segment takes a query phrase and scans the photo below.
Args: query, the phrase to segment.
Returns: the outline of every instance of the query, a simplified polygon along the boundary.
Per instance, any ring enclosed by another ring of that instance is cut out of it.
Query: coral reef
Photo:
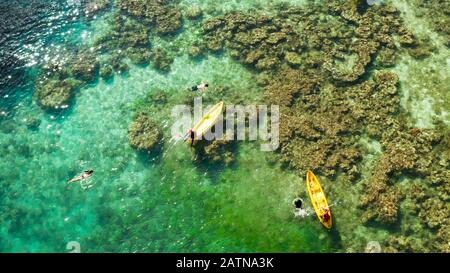
[[[110,65],[103,65],[100,69],[99,73],[102,78],[106,80],[109,79],[113,76],[114,72],[113,67]]]
[[[352,0],[350,1],[351,5],[351,10],[360,13],[364,13],[369,6],[366,0]]]
[[[203,55],[203,50],[200,46],[194,45],[192,46],[188,49],[188,53],[190,57],[195,58],[200,56]]]
[[[279,105],[281,111],[279,160],[286,166],[304,172],[309,169],[328,177],[331,182],[343,181],[358,184],[361,196],[359,206],[361,222],[367,225],[377,224],[380,228],[403,224],[405,199],[411,202],[422,235],[431,243],[418,242],[416,237],[407,235],[418,228],[389,230],[392,237],[383,244],[384,252],[450,251],[448,243],[450,236],[449,224],[450,160],[448,128],[424,129],[412,127],[400,105],[399,76],[383,68],[395,66],[400,52],[407,52],[419,60],[434,53],[425,40],[421,40],[403,25],[399,12],[390,4],[370,6],[364,1],[347,1],[327,1],[296,7],[287,6],[274,15],[252,12],[233,12],[206,20],[189,22],[202,25],[204,42],[190,42],[189,55],[194,58],[203,55],[206,49],[215,52],[222,50],[250,69],[257,71],[257,81],[265,91],[265,103]],[[66,108],[78,88],[95,80],[98,74],[105,79],[112,77],[114,72],[123,73],[129,70],[128,59],[135,64],[151,64],[159,70],[168,71],[173,60],[173,50],[161,46],[151,48],[152,35],[176,34],[183,24],[181,11],[168,1],[154,0],[118,0],[109,22],[113,27],[107,34],[96,41],[94,52],[83,50],[71,57],[68,65],[51,64],[42,71],[36,83],[35,98],[44,109]],[[176,102],[192,102],[192,92],[168,92],[153,89],[144,100],[133,122],[129,125],[128,136],[131,145],[138,150],[154,151],[163,138],[161,119]],[[202,141],[194,146],[195,160],[212,164],[233,165],[236,145],[223,139],[210,142]],[[363,136],[380,143],[381,150],[368,174],[362,173],[364,153],[359,141]],[[241,90],[213,85],[204,96],[205,102],[212,103],[219,99],[242,102]],[[448,33],[448,26],[436,23],[447,16],[443,7],[437,14],[434,26],[444,38]],[[202,9],[193,5],[183,16],[190,20],[202,19]],[[102,7],[91,7],[90,13],[95,13],[106,7],[110,1],[98,0]],[[25,124],[31,131],[39,128],[39,120],[31,120]],[[11,124],[0,127],[2,131],[11,132],[16,128]],[[98,61],[95,57],[97,53],[105,54]],[[413,182],[407,181],[409,177],[421,178]],[[27,147],[23,147],[22,154],[27,157]],[[422,4],[426,10],[432,8],[427,4]]]
[[[101,66],[111,66],[117,72],[123,72],[127,70],[124,60],[127,56],[133,64],[145,64],[149,62],[151,53],[150,52],[150,34],[147,26],[135,20],[124,17],[119,14],[114,14],[110,19],[112,25],[113,25],[112,29],[105,35],[101,37],[96,41],[96,45],[100,48],[100,52],[105,53],[110,53],[110,56],[103,61]]]
[[[141,65],[149,63],[151,59],[151,54],[149,50],[141,48],[129,48],[127,51],[127,55],[131,62],[138,65]]]
[[[68,79],[60,80],[56,79],[38,80],[38,84],[37,82],[34,93],[36,98],[39,105],[46,109],[54,110],[62,108],[68,105],[76,90],[81,86],[81,82],[77,80],[70,78],[66,78]]]
[[[288,64],[295,66],[300,65],[301,61],[301,59],[299,55],[297,53],[293,52],[287,52],[284,58]]]
[[[370,181],[367,186],[367,191],[361,201],[361,206],[367,208],[365,220],[375,219],[379,222],[384,223],[390,223],[394,222],[394,208],[398,208],[398,202],[402,194],[392,189],[393,177],[400,175],[406,175],[413,172],[418,172],[424,175],[431,175],[430,168],[433,164],[433,157],[435,161],[437,156],[431,154],[436,152],[436,145],[441,142],[442,138],[439,134],[431,130],[410,130],[409,132],[393,131],[389,134],[382,135],[382,142],[385,151],[376,164]],[[416,201],[426,198],[423,192],[417,192],[423,189],[416,184],[411,187],[416,191],[410,193]],[[424,212],[428,209],[423,207]],[[426,200],[423,204],[427,204]]]
[[[450,240],[450,226],[447,221],[446,225],[443,225],[438,231],[436,239],[437,239],[437,245],[438,251],[446,253],[450,253],[450,247],[448,243]]]
[[[433,229],[441,227],[447,225],[450,218],[450,204],[443,201],[438,198],[432,198],[424,201],[421,205],[421,210],[419,214],[420,219],[429,227]]]
[[[183,25],[181,20],[182,16],[180,10],[167,4],[169,1],[151,0],[120,0],[118,4],[119,8],[127,14],[139,18],[148,20],[149,23],[153,25],[158,33],[163,34],[173,33],[179,29]]]
[[[390,189],[389,191],[384,192],[380,194],[373,194],[376,196],[376,200],[368,201],[364,198],[361,203],[369,208],[365,212],[362,217],[362,222],[366,223],[372,220],[374,220],[381,223],[388,224],[396,223],[398,219],[399,203],[399,197],[398,191]],[[376,183],[381,183],[377,181],[372,181],[371,188],[375,187]],[[366,196],[370,196],[368,193]]]
[[[203,140],[198,142],[194,145],[195,156],[194,154],[194,160],[200,162],[206,162],[210,164],[223,164],[226,166],[230,166],[236,160],[235,156],[235,152],[236,146],[234,141],[224,139],[222,140],[207,141]]]
[[[143,113],[138,113],[136,118],[130,125],[128,131],[128,136],[130,144],[135,148],[139,150],[152,151],[157,145],[161,141],[162,133],[157,124],[147,115]]]
[[[171,5],[166,1],[153,0],[149,1],[139,0],[120,0],[115,3],[117,9],[109,18],[109,23],[113,28],[103,36],[97,39],[95,43],[100,53],[109,53],[110,55],[101,65],[102,67],[107,66],[111,66],[116,72],[121,73],[128,71],[128,67],[123,59],[129,58],[133,64],[140,65],[145,65],[152,61],[156,68],[166,71],[170,68],[172,60],[167,53],[159,48],[151,50],[150,38],[151,34],[162,35],[172,34],[182,27],[181,13],[177,8]]]
[[[424,1],[415,0],[411,3],[419,8],[418,16],[422,17],[426,17],[433,29],[440,34],[443,38],[447,47],[450,47],[450,21],[448,9],[450,3],[447,0],[445,1],[436,0]]]
[[[355,81],[365,73],[368,66],[377,52],[388,48],[395,51],[394,36],[406,37],[402,31],[400,18],[394,15],[398,13],[393,7],[389,6],[368,7],[366,11],[362,14],[350,7],[351,3],[342,4],[338,1],[330,1],[326,6],[310,5],[304,8],[299,7],[291,8],[280,12],[280,18],[274,18],[263,15],[251,15],[239,13],[233,13],[207,20],[203,24],[207,46],[212,51],[222,50],[222,44],[226,43],[231,55],[246,64],[254,64],[257,69],[264,70],[271,69],[285,63],[306,66],[313,52],[319,50],[322,54],[313,56],[317,59],[312,61],[318,64],[323,63],[321,73],[328,72],[336,81],[351,82]],[[385,50],[383,56],[379,57],[387,62],[395,54],[391,51]],[[321,11],[333,16],[318,18]],[[410,36],[411,41],[415,43],[415,38]],[[359,39],[350,39],[354,35]],[[331,30],[330,25],[336,26]],[[356,23],[356,28],[351,27]]]
[[[383,67],[390,67],[394,66],[397,60],[397,55],[395,50],[391,48],[385,48],[381,50],[380,50],[375,60],[375,64],[378,66]]]
[[[388,253],[403,253],[420,252],[424,252],[424,250],[422,246],[421,247],[421,242],[416,241],[418,240],[411,239],[405,236],[391,236],[388,241],[388,246],[384,248],[383,252]]]
[[[92,82],[96,77],[97,71],[98,73],[99,64],[95,55],[91,53],[87,52],[82,52],[75,56],[71,66],[72,72],[75,78],[87,82]]]
[[[109,9],[112,5],[112,1],[110,0],[89,0],[88,2],[83,5],[84,9],[85,16],[89,19],[93,19],[97,15]]]
[[[27,128],[30,130],[34,131],[38,129],[41,123],[41,120],[38,118],[33,116],[27,117],[29,118],[24,119],[24,122]]]
[[[169,56],[168,52],[163,49],[159,47],[154,49],[151,55],[152,63],[154,67],[160,70],[164,71],[168,71],[173,61],[173,57]]]
[[[397,9],[388,3],[370,6],[363,1],[328,1],[323,4],[313,4],[302,7],[287,7],[274,16],[234,12],[206,20],[202,25],[207,48],[212,51],[226,50],[229,54],[243,64],[260,71],[258,82],[266,89],[266,103],[280,106],[281,115],[279,159],[287,165],[303,172],[309,169],[333,179],[336,175],[341,174],[350,181],[357,182],[360,174],[361,148],[357,141],[363,135],[381,142],[382,153],[377,159],[369,177],[362,181],[362,195],[359,206],[362,210],[361,219],[363,223],[375,222],[386,225],[397,224],[401,216],[401,203],[406,197],[421,200],[416,210],[426,228],[430,229],[426,236],[437,239],[436,229],[439,228],[441,236],[445,237],[447,224],[441,219],[447,219],[449,208],[445,206],[448,196],[448,165],[449,156],[445,148],[449,142],[439,131],[448,133],[448,129],[421,129],[408,127],[408,121],[400,105],[399,78],[395,73],[379,69],[395,66],[400,49],[399,45],[415,58],[424,58],[434,51],[405,27]],[[388,244],[386,252],[435,250],[446,251],[445,243],[437,246],[419,244],[411,241],[405,242],[403,237],[397,237]],[[403,190],[397,185],[399,179],[411,175],[423,177],[432,185],[437,185],[435,202],[422,190],[429,185],[410,184],[411,192]],[[426,214],[430,208],[434,213]]]
[[[189,7],[187,11],[185,13],[185,17],[191,20],[193,20],[198,19],[202,17],[203,13],[202,9],[198,6],[191,6],[193,7]]]
[[[95,81],[98,75],[99,67],[99,63],[95,55],[91,52],[81,50],[75,54],[67,56],[68,60],[66,64],[54,62],[50,62],[43,67],[40,74],[36,80],[34,90],[34,96],[40,106],[48,110],[54,110],[68,107],[70,101],[75,93],[76,90],[91,82]]]
[[[319,96],[319,87],[323,82],[312,75],[308,75],[298,70],[287,69],[282,71],[266,88],[268,103],[280,105],[281,116],[290,122],[280,122],[280,140],[282,155],[281,160],[298,169],[304,170],[308,169],[319,171],[328,176],[333,176],[340,170],[351,173],[349,179],[354,179],[358,174],[355,164],[361,159],[360,153],[352,141],[351,135],[358,132],[356,126],[358,120],[347,114],[351,110],[344,104],[344,97],[335,97],[333,102]],[[303,102],[297,104],[293,103],[298,99]],[[337,89],[329,92],[340,93]]]

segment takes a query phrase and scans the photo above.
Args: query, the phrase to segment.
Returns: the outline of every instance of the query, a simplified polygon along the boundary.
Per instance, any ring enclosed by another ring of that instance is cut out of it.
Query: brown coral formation
[[[120,9],[126,13],[126,14],[146,20],[151,24],[155,26],[157,33],[164,34],[173,33],[181,27],[182,23],[181,21],[182,17],[180,10],[167,4],[169,1],[153,0],[120,0],[118,5]]]
[[[424,17],[428,20],[432,28],[442,36],[447,46],[450,46],[450,22],[449,11],[450,1],[446,0],[433,0],[425,1],[415,0],[410,2],[420,9],[417,16]]]
[[[115,2],[116,8],[109,21],[112,26],[111,30],[105,35],[99,38],[96,43],[100,53],[109,53],[109,57],[102,64],[103,71],[107,78],[111,76],[110,68],[119,73],[127,72],[128,67],[125,61],[127,58],[133,63],[139,65],[145,65],[152,61],[155,67],[165,71],[169,69],[172,60],[167,53],[159,48],[152,50],[150,42],[151,35],[162,35],[173,34],[182,27],[181,12],[167,1],[154,0],[150,1],[136,0],[122,0]]]
[[[82,80],[86,82],[92,82],[96,77],[99,68],[99,64],[95,55],[91,53],[87,52],[84,52],[77,54],[72,63],[72,67],[71,67],[73,75],[78,79]]]
[[[164,71],[166,71],[170,69],[170,65],[171,65],[173,61],[173,57],[169,56],[168,52],[163,49],[158,47],[154,49],[152,54],[151,57],[153,61],[153,66],[158,69]]]
[[[339,1],[330,1],[325,5],[310,5],[304,8],[300,7],[290,8],[281,12],[277,17],[270,17],[263,15],[251,15],[239,13],[233,13],[211,19],[203,23],[207,47],[214,51],[221,50],[224,43],[230,50],[230,54],[245,64],[253,65],[260,70],[272,69],[286,63],[293,65],[304,64],[300,68],[306,68],[311,61],[311,56],[316,51],[320,51],[312,62],[321,65],[321,72],[325,73],[340,82],[353,82],[359,79],[366,71],[368,67],[380,51],[384,56],[380,57],[388,63],[394,54],[387,49],[395,50],[394,37],[398,36],[401,40],[416,41],[414,36],[401,27],[401,20],[396,9],[390,6],[375,6],[368,8],[363,14],[359,13],[357,9],[351,8],[351,3],[343,3]],[[320,16],[320,13],[325,13],[330,16]]]
[[[98,14],[108,9],[112,6],[112,0],[90,0],[86,2],[88,3],[84,3],[84,8],[85,16],[89,19],[93,18]]]
[[[222,164],[226,166],[232,165],[235,160],[235,152],[236,146],[234,141],[233,142],[225,139],[221,140],[207,141],[203,140],[198,142],[194,145],[194,149],[195,153],[194,160],[200,162],[206,162],[210,164]]]
[[[417,240],[412,239],[405,236],[391,236],[388,241],[388,245],[384,250],[383,252],[388,253],[403,253],[420,252],[424,252],[424,250],[421,243]]]
[[[39,105],[46,110],[55,110],[68,107],[72,99],[75,94],[76,90],[95,80],[98,74],[99,64],[95,56],[89,52],[81,51],[69,57],[67,64],[59,63],[50,63],[44,66],[39,76],[36,81],[34,91],[34,97]]]
[[[138,150],[148,151],[152,151],[156,146],[162,137],[162,133],[157,124],[149,117],[143,113],[139,113],[134,121],[130,124],[128,132],[128,137],[131,145]]]
[[[47,79],[45,80],[41,80],[36,84],[35,91],[35,97],[39,105],[45,109],[54,110],[63,108],[69,104],[77,88],[81,85],[80,82],[73,79],[65,79],[61,81],[54,79]]]

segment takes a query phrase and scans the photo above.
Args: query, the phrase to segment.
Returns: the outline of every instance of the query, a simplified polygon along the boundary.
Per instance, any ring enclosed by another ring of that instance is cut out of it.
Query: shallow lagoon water
[[[258,98],[258,89],[253,80],[254,75],[229,58],[212,55],[196,62],[183,55],[177,58],[168,74],[161,73],[150,67],[134,67],[126,74],[107,81],[102,80],[85,88],[77,94],[74,105],[68,110],[55,114],[45,113],[31,101],[31,97],[20,98],[19,106],[14,112],[14,131],[2,134],[2,145],[7,152],[2,161],[3,177],[10,182],[3,185],[4,193],[2,200],[7,212],[2,227],[2,252],[62,252],[69,241],[79,241],[83,251],[141,252],[146,251],[323,251],[329,249],[325,238],[314,243],[305,243],[321,229],[313,222],[306,224],[293,219],[291,202],[302,182],[295,175],[282,172],[277,165],[267,163],[257,145],[243,144],[235,167],[228,170],[195,166],[191,160],[191,151],[180,143],[164,152],[164,159],[150,158],[135,151],[128,144],[127,129],[133,113],[130,109],[136,99],[144,97],[151,89],[160,88],[185,92],[186,88],[204,79],[213,84],[254,91]],[[67,185],[63,182],[85,168],[96,169],[91,188],[85,190],[77,185]],[[31,116],[42,119],[38,129],[31,131],[24,125]],[[108,245],[108,239],[119,235],[124,245]],[[268,187],[274,189],[269,198],[263,198]]]
[[[296,171],[283,169],[269,154],[259,151],[257,143],[241,143],[237,151],[237,162],[230,167],[201,165],[191,162],[192,152],[183,144],[165,145],[161,155],[149,155],[137,152],[128,145],[127,128],[133,116],[133,104],[153,90],[161,89],[184,93],[187,87],[206,79],[210,84],[248,92],[249,99],[259,100],[263,93],[255,82],[255,74],[227,56],[210,54],[200,60],[193,60],[183,54],[176,56],[169,73],[161,73],[150,66],[144,67],[132,66],[126,75],[117,75],[110,81],[99,80],[78,92],[73,105],[60,113],[46,113],[32,101],[32,80],[0,101],[0,110],[6,112],[0,132],[0,145],[2,157],[0,164],[0,206],[0,252],[65,252],[68,241],[80,242],[82,252],[330,252],[363,251],[366,242],[385,239],[390,230],[359,225],[357,204],[359,186],[343,188],[342,183],[333,183],[322,177],[322,184],[329,190],[328,197],[335,206],[336,228],[330,232],[323,229],[313,214],[305,219],[294,218],[291,202],[297,195],[307,199],[303,178]],[[180,6],[187,8],[191,5],[201,6],[208,17],[234,10],[250,10],[273,5],[273,1],[227,1],[220,5],[213,1],[181,1]],[[70,38],[59,41],[61,47],[78,42],[88,44],[108,27],[102,17],[89,24],[76,22],[71,25]],[[412,112],[418,104],[423,111],[415,120],[424,127],[429,127],[431,116],[437,116],[432,106],[426,107],[428,99],[438,98],[439,94],[420,93],[421,88],[412,88],[403,105]],[[187,23],[184,30],[173,40],[155,37],[152,43],[164,47],[182,47],[199,34],[189,32],[194,28]],[[86,168],[96,169],[89,188],[85,189],[76,184],[66,186],[65,181]],[[30,80],[36,72],[37,66],[36,58],[45,57],[45,53],[23,55],[28,62]],[[366,143],[370,151],[363,159],[368,168],[378,154],[377,143]],[[406,66],[397,67],[401,80],[408,76],[407,70],[412,67],[405,58]],[[41,121],[38,128],[26,128],[27,120],[37,118]],[[40,53],[46,47],[38,43],[25,49]],[[67,13],[71,14],[76,7],[69,5]],[[440,111],[446,121],[445,104]],[[305,1],[291,1],[295,4],[301,4]]]

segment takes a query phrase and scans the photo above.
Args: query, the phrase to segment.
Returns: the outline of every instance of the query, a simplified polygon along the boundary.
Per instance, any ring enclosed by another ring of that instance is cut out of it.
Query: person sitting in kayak
[[[68,183],[68,184],[84,180],[85,179],[91,177],[94,171],[91,169],[84,171],[83,173],[73,178],[66,182]]]
[[[194,86],[189,89],[193,92],[199,91],[202,92],[206,91],[206,90],[209,86],[209,84],[205,82],[202,82],[198,85]]]
[[[322,216],[322,220],[323,218],[324,222],[329,222],[329,221],[331,218],[330,211],[329,209],[325,209],[325,211],[323,215]]]
[[[191,129],[189,129],[184,138],[184,141],[187,141],[189,138],[191,141],[191,146],[193,146],[195,138],[195,132]]]

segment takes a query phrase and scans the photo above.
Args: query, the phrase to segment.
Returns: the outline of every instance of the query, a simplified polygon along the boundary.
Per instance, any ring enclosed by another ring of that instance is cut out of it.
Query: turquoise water
[[[78,240],[86,251],[294,251],[322,251],[327,249],[328,242],[311,244],[303,242],[323,231],[314,222],[303,224],[293,219],[290,204],[302,182],[295,175],[281,172],[276,165],[272,166],[263,159],[265,155],[251,144],[242,145],[236,166],[227,170],[196,166],[191,160],[191,151],[181,144],[169,148],[163,153],[164,158],[152,158],[138,153],[128,145],[127,128],[133,113],[129,109],[136,99],[142,97],[154,86],[182,91],[187,82],[204,77],[214,84],[240,85],[250,83],[244,88],[256,88],[250,84],[252,75],[228,59],[211,56],[200,63],[192,63],[186,58],[177,59],[169,75],[162,75],[150,69],[133,68],[127,77],[116,77],[112,83],[100,82],[84,89],[79,93],[71,110],[54,116],[43,112],[39,107],[29,104],[27,97],[14,114],[12,132],[2,133],[3,159],[1,163],[3,188],[2,203],[6,208],[1,233],[3,251],[36,252],[64,251],[66,242]],[[63,182],[88,167],[95,170],[91,188],[84,190],[76,184],[67,185]],[[37,131],[30,131],[24,124],[29,117],[42,119]],[[180,73],[179,69],[191,71],[189,75]],[[219,73],[219,68],[225,68],[226,75]],[[270,191],[270,199],[261,198]]]
[[[136,103],[158,90],[164,90],[175,97],[183,95],[187,88],[203,80],[208,81],[211,86],[222,87],[229,91],[228,97],[238,94],[248,103],[259,103],[264,92],[257,84],[257,74],[243,66],[227,55],[207,53],[205,57],[198,59],[189,58],[186,51],[190,43],[200,38],[195,22],[185,22],[183,29],[177,36],[171,38],[152,36],[152,45],[170,49],[179,48],[169,72],[163,73],[150,66],[137,66],[129,64],[131,70],[108,81],[100,79],[77,92],[73,105],[64,111],[54,113],[42,110],[33,99],[34,82],[42,64],[53,58],[60,59],[77,46],[89,46],[109,28],[104,14],[89,22],[80,18],[77,5],[64,5],[59,18],[55,18],[53,24],[59,27],[43,28],[36,40],[20,45],[16,50],[25,62],[27,78],[21,86],[6,87],[0,99],[0,252],[67,252],[66,244],[72,241],[80,242],[81,252],[328,252],[363,251],[367,241],[385,239],[391,230],[360,225],[356,205],[361,185],[353,186],[322,179],[324,187],[329,189],[329,199],[335,203],[336,227],[332,232],[322,229],[314,214],[302,220],[294,217],[292,200],[299,196],[307,200],[304,182],[298,171],[283,168],[270,153],[260,152],[258,143],[240,143],[235,153],[236,162],[228,167],[211,164],[200,164],[192,160],[193,153],[188,147],[180,143],[173,145],[166,140],[161,153],[149,154],[138,152],[129,145],[127,131],[135,113]],[[178,3],[184,10],[194,5],[202,8],[207,18],[238,10],[248,11],[266,9],[269,14],[277,4],[275,0],[231,1],[183,0]],[[75,184],[68,185],[64,182],[88,168],[96,170],[87,189]],[[412,86],[404,103],[405,109],[412,109],[421,98],[434,96],[420,93],[421,87]],[[445,111],[427,110],[416,120],[425,127],[430,126],[429,116],[446,116]],[[372,148],[362,161],[369,166],[379,153],[376,148],[377,144],[360,140]],[[167,108],[153,114],[168,131],[171,124]],[[409,77],[404,69],[414,69],[410,59],[405,59],[406,67],[396,67],[401,77]],[[41,123],[31,128],[29,122],[37,119]],[[288,1],[295,5],[301,5],[308,1]]]

